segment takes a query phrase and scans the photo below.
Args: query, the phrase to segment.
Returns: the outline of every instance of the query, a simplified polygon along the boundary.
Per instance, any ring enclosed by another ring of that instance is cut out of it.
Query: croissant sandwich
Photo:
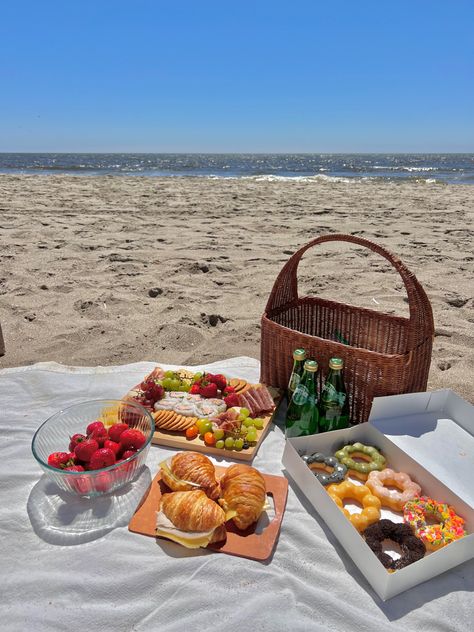
[[[173,456],[171,460],[161,463],[161,477],[164,483],[173,491],[189,491],[202,489],[210,499],[217,500],[220,494],[220,487],[215,476],[215,469],[212,463],[205,455],[194,452],[182,452]]]
[[[193,548],[205,547],[210,543],[226,540],[226,532],[224,524],[226,519],[223,509],[216,503],[207,497],[203,490],[181,491],[163,494],[157,516],[157,522],[156,535],[170,539],[188,548]]]
[[[258,470],[250,466],[243,464],[236,464],[229,467],[220,481],[222,492],[222,496],[218,501],[226,513],[226,520],[233,519],[234,524],[240,529],[244,530],[257,521],[265,508],[267,503],[266,498],[266,488],[264,479]]]

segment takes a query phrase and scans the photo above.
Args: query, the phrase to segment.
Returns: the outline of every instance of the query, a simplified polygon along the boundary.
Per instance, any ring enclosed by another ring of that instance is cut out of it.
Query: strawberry
[[[105,429],[104,424],[100,421],[96,421],[91,423],[87,426],[86,433],[89,437],[94,431],[99,430]]]
[[[129,458],[135,454],[136,454],[136,450],[130,449],[126,450],[125,450],[122,455],[122,459],[120,460],[125,460],[128,458]]]
[[[113,481],[113,477],[110,472],[102,472],[95,476],[94,482],[94,486],[97,491],[101,492],[105,492],[109,491]]]
[[[103,447],[104,443],[108,438],[108,433],[104,426],[101,428],[98,427],[92,431],[88,436],[89,439],[94,439],[98,443],[100,448]]]
[[[112,450],[116,456],[119,451],[121,447],[119,443],[108,439],[104,442],[103,448]]]
[[[60,469],[64,469],[69,459],[69,453],[61,452],[53,452],[48,457],[48,464],[52,467]]]
[[[116,461],[115,457],[115,453],[110,449],[102,448],[95,451],[91,456],[89,464],[91,469],[95,470],[104,468],[113,465]]]
[[[93,439],[86,439],[86,440],[76,445],[74,452],[78,460],[88,463],[90,460],[93,453],[99,449],[99,445],[97,441]]]
[[[232,393],[224,398],[224,403],[226,404],[227,408],[231,408],[235,406],[239,406],[240,405],[238,395],[234,393]]]
[[[76,433],[70,437],[69,450],[71,452],[73,452],[77,444],[87,439],[88,438],[84,435],[79,433]]]
[[[130,427],[125,423],[116,423],[109,428],[108,433],[109,439],[114,442],[119,442],[121,434]]]
[[[200,387],[199,394],[204,397],[207,398],[213,398],[217,397],[218,392],[218,388],[216,384],[212,382],[208,384],[202,383]]]
[[[216,374],[209,377],[208,375],[207,377],[210,382],[217,385],[217,388],[222,391],[226,388],[227,384],[227,380],[224,375],[220,374]]]
[[[84,467],[80,465],[73,465],[66,467],[65,470],[68,471],[81,472],[85,471]]]
[[[92,490],[92,486],[91,481],[89,476],[85,475],[86,476],[72,476],[68,477],[68,482],[79,495],[84,495],[88,494]],[[77,467],[82,467],[80,466],[74,466]]]
[[[223,390],[223,394],[225,395],[229,395],[235,393],[235,389],[233,386],[227,385]]]
[[[191,387],[189,391],[190,394],[199,394],[200,390],[200,384],[196,382]]]
[[[146,442],[146,438],[142,432],[136,429],[128,429],[123,432],[120,436],[120,443],[123,448],[127,450],[133,448],[137,450]]]

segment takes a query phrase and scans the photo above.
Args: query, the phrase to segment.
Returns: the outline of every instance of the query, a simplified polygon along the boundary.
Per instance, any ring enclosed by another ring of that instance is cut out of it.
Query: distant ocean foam
[[[287,181],[330,184],[339,183],[368,183],[384,181],[410,181],[431,184],[441,183],[464,184],[474,184],[474,154],[127,154],[38,154],[2,153],[0,157],[0,174],[53,174],[135,176],[231,178],[250,178],[256,181]]]

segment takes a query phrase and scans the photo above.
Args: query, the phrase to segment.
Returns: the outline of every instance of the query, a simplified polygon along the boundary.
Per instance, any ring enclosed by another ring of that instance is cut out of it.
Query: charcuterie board
[[[262,473],[265,482],[267,493],[267,499],[273,508],[262,514],[258,522],[244,531],[238,530],[231,521],[226,522],[227,538],[224,543],[211,544],[206,548],[233,555],[261,561],[265,561],[270,557],[277,541],[286,504],[288,489],[288,482],[286,478]],[[154,478],[141,503],[131,520],[128,528],[132,532],[148,536],[155,537],[156,529],[156,516],[162,494],[170,491],[161,480],[160,472]],[[219,478],[224,474],[226,467],[216,466],[216,473]],[[180,547],[166,540],[162,540],[170,545]]]
[[[162,405],[164,401],[173,406],[172,398],[176,398],[175,410],[161,410],[153,405],[148,407],[155,420],[156,428],[152,439],[152,443],[181,450],[191,450],[235,460],[252,461],[269,430],[276,407],[281,395],[277,389],[268,388],[262,385],[249,383],[244,380],[227,376],[219,376],[226,379],[228,385],[239,398],[244,398],[244,403],[240,405],[246,407],[245,398],[255,393],[259,396],[264,392],[267,399],[267,410],[252,416],[258,417],[260,426],[256,431],[254,440],[245,442],[239,449],[232,447],[219,447],[219,444],[211,445],[203,440],[203,435],[192,436],[185,431],[198,422],[200,416],[199,411],[194,415],[187,410],[180,414],[180,408],[194,406],[203,407],[223,404],[223,410],[226,411],[225,398],[220,394],[221,399],[211,398],[203,399],[198,395],[176,392],[165,392],[161,399],[157,400],[158,406]],[[131,389],[125,398],[138,399],[143,396],[143,382]],[[163,372],[159,366],[144,380],[154,380],[161,384],[163,383]],[[192,375],[185,370],[181,370],[175,376],[181,375],[181,380],[190,380]]]

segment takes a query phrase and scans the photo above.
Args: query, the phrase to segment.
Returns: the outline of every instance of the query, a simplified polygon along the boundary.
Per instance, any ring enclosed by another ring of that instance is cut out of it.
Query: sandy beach
[[[352,233],[376,241],[398,255],[421,281],[432,303],[436,329],[429,388],[451,388],[473,403],[474,351],[473,249],[474,187],[405,182],[399,183],[261,181],[254,179],[234,179],[1,175],[0,180],[0,233],[1,237],[0,318],[7,352],[0,360],[0,368],[51,360],[70,365],[110,365],[146,360],[190,365],[240,355],[259,357],[260,319],[276,276],[291,254],[313,237],[330,232]],[[300,267],[300,294],[315,294],[399,315],[408,315],[406,297],[401,279],[385,260],[363,249],[336,244],[308,252]]]

